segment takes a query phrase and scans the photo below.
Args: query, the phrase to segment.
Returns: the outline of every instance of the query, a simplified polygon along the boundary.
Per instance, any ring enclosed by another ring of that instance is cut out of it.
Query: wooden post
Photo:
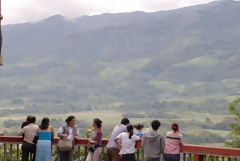
[[[194,161],[204,161],[204,156],[202,155],[194,154]]]

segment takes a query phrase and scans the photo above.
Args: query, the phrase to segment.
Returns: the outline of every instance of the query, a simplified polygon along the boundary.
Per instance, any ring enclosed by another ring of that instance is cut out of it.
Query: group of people
[[[27,161],[31,160],[36,161],[52,161],[52,153],[51,144],[54,137],[54,133],[53,129],[50,125],[50,121],[49,118],[43,118],[40,125],[38,127],[36,124],[36,117],[34,116],[28,116],[26,121],[22,123],[22,127],[18,134],[19,136],[23,136],[22,153],[22,161]],[[69,116],[66,120],[66,125],[63,126],[59,128],[58,133],[58,137],[62,138],[65,137],[72,140],[74,146],[74,140],[79,138],[78,137],[79,133],[78,129],[75,125],[76,120],[74,116]],[[73,147],[72,150],[66,151],[59,151],[60,153],[60,161],[73,161]],[[30,159],[28,158],[33,157]]]
[[[166,140],[158,131],[161,125],[160,120],[153,120],[151,123],[152,130],[143,133],[143,125],[137,124],[133,126],[130,122],[128,118],[123,118],[120,123],[115,126],[112,132],[109,140],[106,146],[107,152],[107,161],[135,161],[135,147],[137,141],[141,141],[145,157],[146,157],[147,161],[160,161],[162,153],[165,161],[180,161],[180,147],[182,136],[179,132],[179,127],[177,123],[173,123],[171,127],[171,131],[166,134]],[[18,135],[23,137],[22,152],[22,161],[27,161],[31,160],[36,161],[52,161],[52,153],[51,144],[54,137],[54,133],[53,129],[50,124],[50,120],[47,118],[43,118],[39,126],[36,125],[36,116],[28,116],[26,121],[22,123],[22,127],[18,134]],[[102,142],[101,144],[102,137],[102,121],[97,118],[93,120],[92,125],[93,129],[91,137],[89,140],[89,152],[86,161],[100,161],[102,152]],[[57,136],[61,139],[65,138],[72,140],[72,145],[74,145],[74,142],[78,139],[79,131],[75,124],[76,120],[75,116],[69,116],[66,120],[66,124],[59,128]],[[60,161],[73,161],[73,147],[69,150],[61,150],[59,146],[58,148],[60,155]],[[30,160],[29,157],[33,157]]]
[[[145,133],[142,132],[143,125],[139,124],[135,125],[136,126],[131,125],[129,120],[127,118],[123,118],[120,124],[115,126],[112,133],[108,143],[106,147],[107,149],[107,157],[108,161],[135,161],[135,149],[136,141],[142,141],[142,145],[144,153],[146,157],[147,161],[160,161],[162,153],[165,161],[180,161],[180,147],[182,136],[179,132],[179,127],[177,123],[173,123],[171,127],[171,131],[166,134],[166,142],[162,135],[157,131],[161,125],[160,120],[153,120],[151,124],[152,130]],[[134,133],[134,126],[136,130]]]

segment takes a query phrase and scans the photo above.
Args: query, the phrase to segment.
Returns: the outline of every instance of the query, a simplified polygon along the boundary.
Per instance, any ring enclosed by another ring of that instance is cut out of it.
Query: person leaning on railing
[[[24,135],[22,147],[22,161],[28,161],[29,159],[29,154],[33,154],[33,158],[32,161],[35,161],[36,148],[36,144],[33,141],[34,138],[36,134],[39,127],[36,124],[36,118],[37,117],[33,116],[29,119],[29,124],[23,128],[19,131],[18,136],[23,136],[24,133]]]
[[[53,129],[50,125],[50,121],[49,118],[45,117],[47,118],[43,118],[40,126],[39,127],[37,135],[38,136],[37,147],[36,157],[36,161],[50,161],[52,160],[51,145],[52,145],[51,142],[53,140],[54,134]]]
[[[117,136],[123,132],[126,132],[127,130],[126,126],[131,122],[126,118],[123,118],[121,121],[121,123],[115,126],[113,130],[110,138],[107,145],[106,144],[107,152],[107,160],[110,161],[119,161],[122,159],[119,156],[119,154],[120,150],[118,146],[115,142],[114,140]]]
[[[101,142],[102,134],[101,128],[102,126],[102,121],[100,119],[96,118],[93,121],[92,125],[93,129],[91,139],[89,140],[90,146],[88,155],[86,161],[99,161],[101,160],[102,146]]]
[[[168,132],[166,136],[166,144],[164,152],[164,157],[165,161],[180,161],[180,148],[182,137],[182,136],[179,132],[179,125],[177,123],[173,123],[171,127],[171,131]]]
[[[76,125],[75,124],[76,119],[75,116],[69,116],[66,120],[66,125],[59,128],[58,135],[58,137],[63,138],[71,139],[72,141],[72,145],[74,145],[76,139],[78,139],[79,131]],[[59,148],[60,157],[60,161],[73,161],[73,146],[72,149],[67,151],[61,151]]]
[[[160,161],[161,155],[163,154],[165,145],[164,137],[158,132],[159,126],[160,128],[161,124],[159,120],[153,120],[151,124],[152,128],[152,130],[146,133],[144,133],[143,138],[142,144],[144,151],[144,155],[145,155],[147,160],[145,161]]]
[[[142,138],[134,134],[134,129],[133,125],[129,124],[128,126],[127,124],[127,132],[124,132],[118,135],[114,140],[115,142],[121,150],[122,157],[122,161],[135,161],[135,149],[136,141],[142,140],[140,139]],[[119,142],[120,140],[121,144]]]

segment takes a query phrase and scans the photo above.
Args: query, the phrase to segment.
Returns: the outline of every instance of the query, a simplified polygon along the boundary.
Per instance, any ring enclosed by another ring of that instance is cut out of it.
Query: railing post
[[[183,161],[186,161],[186,153],[183,153]]]
[[[13,144],[10,144],[10,161],[13,161],[12,156],[12,148]]]
[[[60,161],[60,152],[59,148],[55,149],[57,150],[57,161]]]
[[[85,151],[84,154],[84,161],[86,160],[88,153],[88,146],[84,146]]]
[[[78,144],[78,161],[80,161],[80,146]]]
[[[194,154],[194,161],[204,161],[204,156],[202,155]]]
[[[19,161],[19,144],[17,144],[17,161]]]
[[[6,143],[4,143],[4,161],[6,161],[6,152],[7,150]]]

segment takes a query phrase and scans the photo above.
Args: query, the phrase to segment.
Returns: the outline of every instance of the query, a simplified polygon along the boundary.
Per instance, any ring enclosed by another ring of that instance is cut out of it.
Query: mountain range
[[[4,41],[3,50],[5,59],[4,66],[0,68],[0,106],[22,105],[26,108],[35,108],[39,106],[49,107],[56,106],[70,106],[74,109],[89,107],[119,107],[127,104],[131,105],[167,101],[187,101],[193,102],[203,101],[210,98],[226,99],[239,94],[240,82],[240,18],[240,2],[231,0],[224,0],[196,6],[167,11],[162,11],[151,13],[139,12],[96,15],[98,16],[83,16],[73,20],[69,20],[60,15],[55,15],[38,22],[8,25],[2,27]]]

